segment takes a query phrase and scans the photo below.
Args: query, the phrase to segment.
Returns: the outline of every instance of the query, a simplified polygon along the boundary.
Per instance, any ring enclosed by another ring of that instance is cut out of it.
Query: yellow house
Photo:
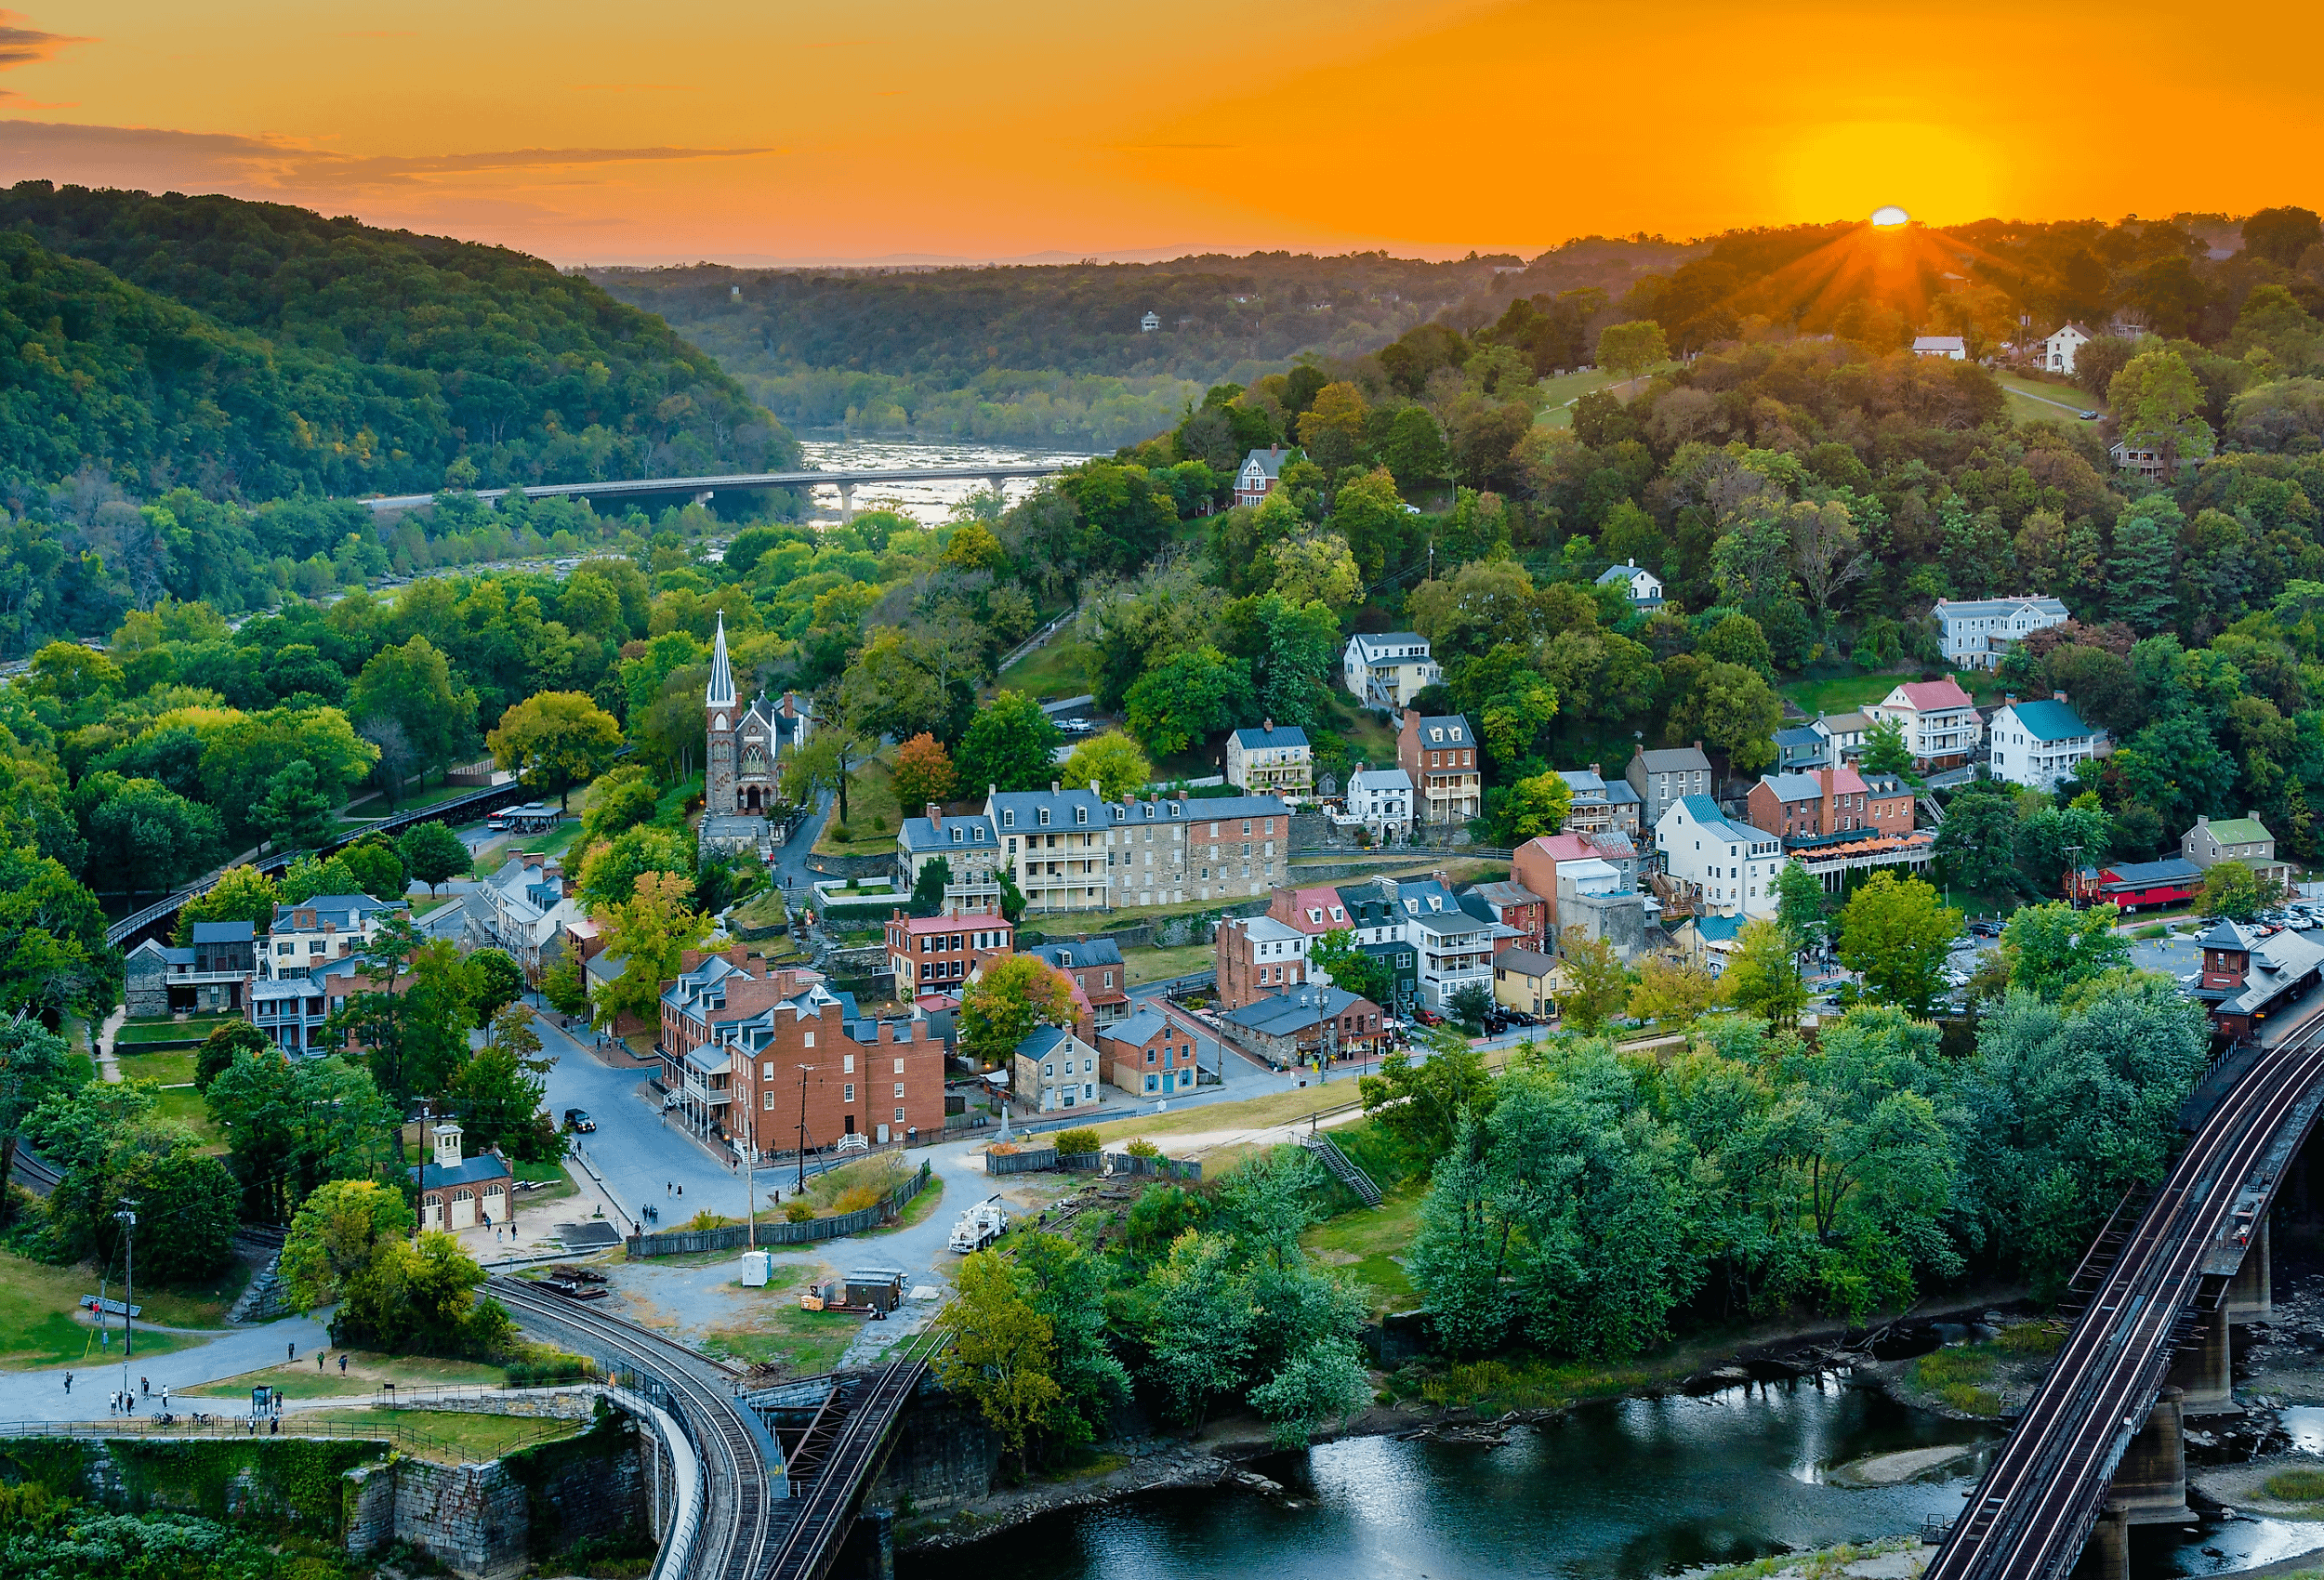
[[[1511,947],[1493,957],[1494,998],[1500,1007],[1547,1018],[1556,1013],[1555,997],[1569,985],[1564,964],[1552,956],[1520,947]]]

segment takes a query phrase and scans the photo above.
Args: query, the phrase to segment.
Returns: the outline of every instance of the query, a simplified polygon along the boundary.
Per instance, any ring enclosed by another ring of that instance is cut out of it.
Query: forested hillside
[[[1306,352],[1351,357],[1376,349],[1409,327],[1442,315],[1471,327],[1497,313],[1513,295],[1593,286],[1617,296],[1645,270],[1683,261],[1690,249],[1658,242],[1609,242],[1591,237],[1544,255],[1528,267],[1510,254],[1436,263],[1377,254],[1195,256],[1162,263],[891,270],[746,270],[708,265],[662,270],[596,270],[591,276],[620,298],[654,311],[713,354],[784,420],[803,426],[1112,448],[1165,427],[1205,385],[1228,377],[1246,382]],[[1161,321],[1151,334],[1140,326],[1149,310]]]
[[[140,494],[185,484],[214,499],[423,491],[444,485],[759,467],[795,460],[796,444],[708,358],[663,323],[541,261],[503,248],[384,230],[290,207],[229,199],[63,188],[31,180],[0,195],[0,469],[21,511],[45,485],[89,473]]]

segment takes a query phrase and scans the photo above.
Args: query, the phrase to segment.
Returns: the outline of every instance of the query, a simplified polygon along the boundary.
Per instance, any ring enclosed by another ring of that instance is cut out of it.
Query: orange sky
[[[1696,0],[1609,6],[1603,0],[1304,0],[1136,2],[689,0],[639,13],[597,0],[412,0],[394,7],[247,0],[78,0],[0,16],[0,178],[231,192],[510,244],[565,262],[1078,255],[1261,247],[1436,254],[1542,247],[1588,232],[1694,234],[1745,224],[1860,216],[1889,201],[1940,225],[1995,214],[2046,218],[2324,204],[2315,152],[2324,110],[2312,64],[2324,42],[2324,7],[2235,6],[2200,22],[2152,0],[1974,0],[1949,8],[1789,0],[1754,8]]]

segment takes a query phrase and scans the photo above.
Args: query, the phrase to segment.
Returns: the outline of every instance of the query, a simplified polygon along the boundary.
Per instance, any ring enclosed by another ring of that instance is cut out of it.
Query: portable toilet
[[[746,1253],[742,1259],[742,1283],[745,1287],[758,1288],[766,1286],[770,1282],[772,1264],[772,1253],[754,1250]]]

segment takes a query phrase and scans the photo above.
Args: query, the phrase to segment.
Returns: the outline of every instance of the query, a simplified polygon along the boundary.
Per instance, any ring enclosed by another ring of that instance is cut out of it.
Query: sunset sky
[[[2324,40],[2324,7],[2233,7],[2203,24],[2150,0],[1975,0],[1948,9],[1793,0],[1764,6],[1401,0],[1130,3],[697,0],[637,12],[599,0],[412,0],[393,8],[233,0],[83,0],[0,15],[0,178],[239,194],[518,246],[565,262],[1000,257],[1383,246],[1404,255],[1542,247],[1588,232],[1697,234],[1738,225],[1861,216],[1891,201],[1939,224],[1994,215],[2046,218],[2324,204],[2315,149],[2324,120],[2313,63]]]

